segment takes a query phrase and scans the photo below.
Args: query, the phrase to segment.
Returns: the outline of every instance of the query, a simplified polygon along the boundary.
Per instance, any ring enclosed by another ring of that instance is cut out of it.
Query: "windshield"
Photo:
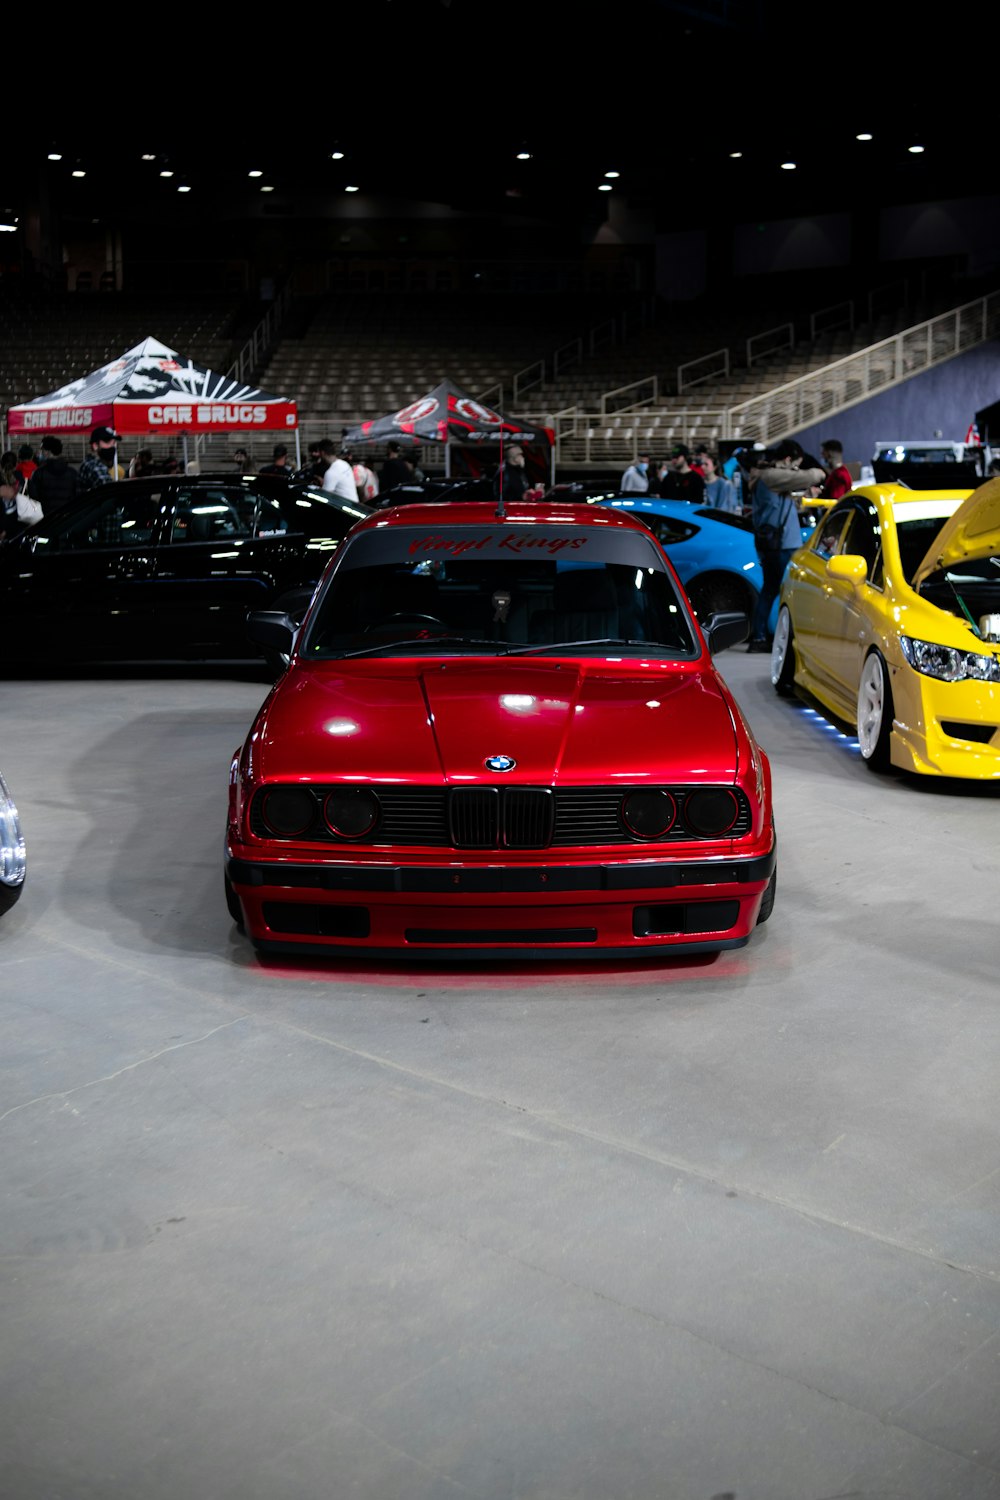
[[[687,611],[652,539],[639,532],[603,532],[596,527],[502,525],[424,528],[397,527],[356,537],[348,546],[321,599],[300,651],[307,660],[353,655],[467,654],[472,653],[597,654],[613,645],[615,654],[694,658],[701,653]]]

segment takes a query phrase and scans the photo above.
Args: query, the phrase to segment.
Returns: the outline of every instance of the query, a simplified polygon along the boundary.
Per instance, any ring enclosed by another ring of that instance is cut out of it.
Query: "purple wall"
[[[846,461],[870,462],[877,440],[933,438],[939,434],[948,441],[963,441],[977,411],[1000,399],[1000,341],[991,341],[909,380],[794,435],[807,451],[817,455],[821,441],[829,436],[842,439]]]

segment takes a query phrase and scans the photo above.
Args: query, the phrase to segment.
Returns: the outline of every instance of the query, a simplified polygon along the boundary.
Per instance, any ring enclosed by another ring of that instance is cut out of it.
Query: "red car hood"
[[[265,705],[250,746],[254,779],[350,780],[355,782],[498,783],[499,775],[484,765],[489,756],[513,758],[509,779],[537,784],[656,780],[730,781],[736,773],[737,743],[729,707],[713,671],[667,664],[631,667],[603,662],[506,660],[374,664],[294,668]]]

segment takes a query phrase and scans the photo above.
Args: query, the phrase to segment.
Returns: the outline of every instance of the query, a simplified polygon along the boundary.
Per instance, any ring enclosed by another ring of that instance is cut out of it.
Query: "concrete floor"
[[[775,915],[743,951],[660,966],[431,967],[262,965],[230,923],[222,900],[221,851],[228,762],[267,688],[238,672],[115,674],[3,682],[0,763],[22,810],[30,856],[24,899],[0,924],[2,1187],[0,1223],[0,1492],[5,1500],[501,1500],[884,1500],[1000,1500],[1000,989],[998,985],[998,788],[873,777],[848,740],[769,688],[766,659],[729,651],[718,659],[774,763],[781,866]]]

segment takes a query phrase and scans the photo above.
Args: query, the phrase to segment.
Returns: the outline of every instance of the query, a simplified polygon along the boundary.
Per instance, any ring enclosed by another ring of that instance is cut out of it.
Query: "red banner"
[[[124,434],[242,432],[291,430],[298,426],[297,405],[293,402],[257,401],[215,402],[193,400],[189,402],[151,402],[119,401],[110,404],[37,406],[31,405],[11,408],[8,415],[8,432],[13,433],[58,434],[87,431],[105,424]]]

